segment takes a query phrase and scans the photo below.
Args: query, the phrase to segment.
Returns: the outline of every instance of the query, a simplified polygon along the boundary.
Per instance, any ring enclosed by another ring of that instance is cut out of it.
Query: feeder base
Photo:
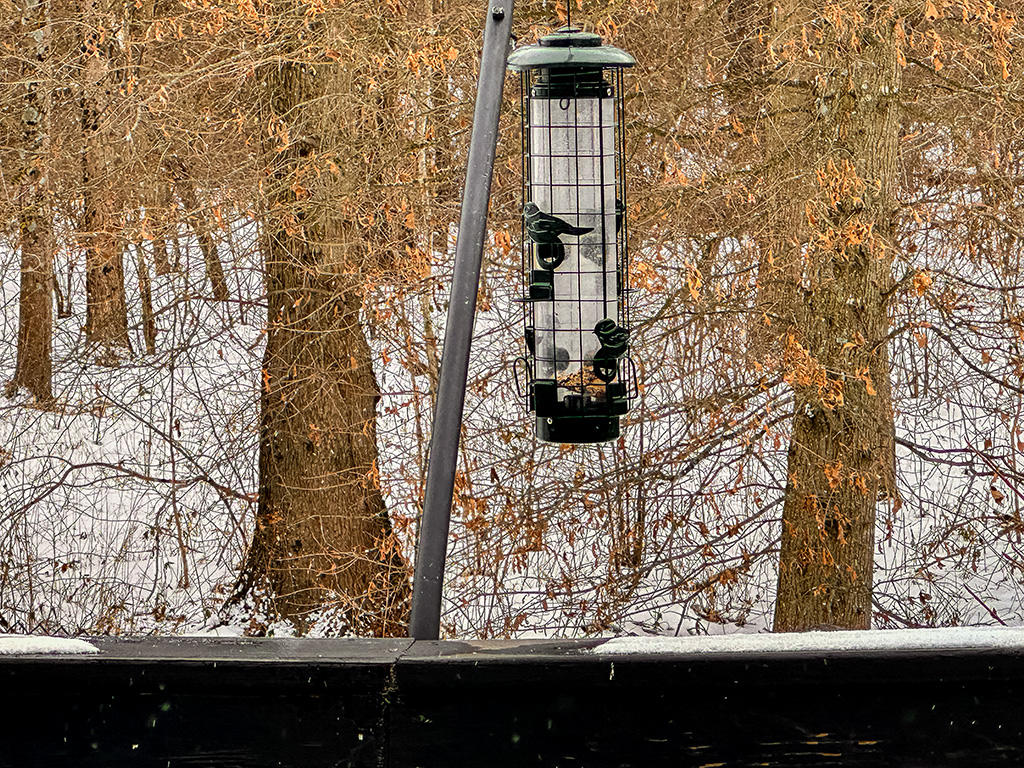
[[[542,441],[566,444],[586,444],[612,441],[620,436],[619,417],[577,415],[579,416],[536,417],[536,436]]]

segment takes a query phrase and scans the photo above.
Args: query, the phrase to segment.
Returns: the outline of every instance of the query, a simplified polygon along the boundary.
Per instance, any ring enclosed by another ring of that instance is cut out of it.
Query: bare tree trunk
[[[140,296],[143,327],[143,332],[147,355],[153,355],[156,351],[156,338],[157,332],[152,300],[152,285],[145,250],[143,243],[139,243],[135,245],[137,273]]]
[[[52,286],[57,306],[57,317],[60,319],[66,319],[72,317],[72,309],[70,303],[70,288],[67,292],[67,297],[61,289],[59,277],[56,270],[55,264],[52,273],[53,275]],[[69,263],[68,273],[70,273],[71,268]]]
[[[164,163],[145,164],[138,178],[139,188],[137,192],[140,205],[145,208],[145,217],[142,223],[145,236],[139,240],[140,249],[145,247],[145,240],[150,240],[152,247],[152,263],[157,276],[164,276],[172,271],[167,251],[167,234],[174,221],[172,213],[175,207],[171,185]],[[125,6],[130,22],[132,44],[129,50],[132,75],[138,82],[144,82],[155,70],[159,71],[165,65],[155,55],[153,47],[147,42],[147,37],[157,13],[158,3],[154,0],[137,0]],[[128,93],[136,101],[132,105],[138,117],[133,135],[137,157],[150,158],[165,156],[169,150],[166,141],[156,123],[142,120],[144,106],[138,102],[139,90]],[[139,253],[140,262],[145,259],[145,254]]]
[[[338,181],[331,172],[316,172],[328,162],[341,117],[329,111],[341,91],[336,64],[286,62],[266,68],[266,96],[289,143],[267,147],[266,207],[269,213],[264,233],[268,299],[268,331],[263,378],[257,528],[244,571],[241,590],[266,588],[274,615],[293,620],[301,631],[311,613],[322,610],[333,614],[341,631],[377,635],[405,634],[408,589],[406,566],[396,546],[382,497],[377,466],[375,406],[379,397],[368,346],[359,323],[364,289],[362,261],[370,257],[353,228],[337,218]]]
[[[87,342],[104,348],[99,361],[116,365],[121,351],[130,352],[124,285],[123,243],[119,233],[120,210],[115,187],[114,159],[108,123],[116,86],[113,74],[111,12],[107,0],[83,0],[83,20],[86,30],[83,71],[84,77],[82,102],[84,209],[82,236],[86,246]]]
[[[153,260],[156,276],[164,276],[170,274],[173,270],[168,254],[167,233],[174,220],[171,214],[173,207],[173,197],[169,183],[163,179],[163,174],[159,174],[155,186],[155,196],[154,218],[155,224],[152,241],[153,245]]]
[[[45,71],[48,65],[50,38],[49,0],[24,0],[22,22],[24,93],[22,109],[22,151],[24,179],[20,203],[21,278],[19,308],[19,324],[16,368],[12,384],[29,390],[40,404],[52,401],[52,330],[53,240],[50,204],[48,200],[50,87]]]
[[[173,171],[177,190],[186,210],[186,215],[196,236],[204,259],[206,274],[211,286],[214,299],[218,301],[227,301],[230,295],[223,267],[218,255],[215,242],[212,233],[213,227],[196,193],[193,181],[185,173],[183,167]]]
[[[795,323],[787,333],[785,371],[795,393],[795,409],[783,517],[775,631],[799,631],[818,627],[867,628],[871,625],[875,513],[877,499],[893,489],[893,422],[888,353],[888,289],[891,285],[893,185],[898,143],[898,95],[901,77],[894,40],[894,10],[858,2],[842,8],[849,25],[844,30],[819,17],[812,30],[793,13],[786,33],[791,41],[809,39],[820,57],[813,67],[797,68],[788,86],[803,92],[791,104],[805,120],[801,134],[786,133],[794,143],[809,142],[811,155],[792,154],[803,166],[789,165],[792,178],[807,177],[812,197],[799,197],[808,237],[790,237],[789,254],[800,244],[799,288],[792,310]],[[864,19],[862,27],[852,23],[854,11]]]

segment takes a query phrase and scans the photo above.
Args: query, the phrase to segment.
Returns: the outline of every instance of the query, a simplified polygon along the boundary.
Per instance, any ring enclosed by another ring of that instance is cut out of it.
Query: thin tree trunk
[[[107,0],[83,0],[83,20],[86,30],[83,71],[84,79],[82,100],[84,209],[82,232],[86,253],[87,318],[86,341],[104,348],[99,362],[116,365],[121,351],[130,352],[124,285],[123,244],[120,236],[118,196],[115,191],[114,159],[108,123],[116,86],[113,74],[111,15]]]
[[[50,39],[49,0],[24,0],[22,22],[24,93],[22,108],[22,151],[24,174],[20,212],[21,273],[17,359],[13,384],[28,389],[40,404],[52,401],[52,330],[53,242],[51,214],[48,196],[50,85],[46,76]]]
[[[220,301],[228,300],[230,295],[223,267],[218,255],[215,241],[212,234],[213,226],[199,200],[192,182],[182,171],[175,171],[176,187],[186,210],[186,214],[196,236],[204,259],[206,275],[210,282],[214,299]]]
[[[144,245],[138,242],[135,249],[137,258],[136,262],[141,304],[143,327],[143,332],[147,355],[153,355],[156,351],[156,337],[157,333],[152,300],[152,293],[151,280]]]
[[[328,110],[340,91],[337,65],[326,63],[311,65],[285,61],[265,70],[266,96],[282,126],[287,126],[287,144],[267,147],[266,209],[269,213],[264,232],[268,301],[268,330],[263,377],[257,526],[239,590],[266,588],[272,614],[293,620],[301,631],[314,611],[331,612],[336,630],[361,634],[404,635],[408,592],[406,565],[396,546],[381,493],[377,462],[375,407],[379,397],[368,346],[359,323],[364,290],[361,262],[369,257],[356,232],[337,219],[337,181],[331,172],[315,172],[329,160],[319,152],[336,142],[339,117]]]
[[[813,198],[801,198],[809,237],[790,240],[803,244],[798,297],[786,341],[786,374],[794,389],[795,407],[783,517],[775,631],[799,631],[818,627],[867,628],[871,625],[875,515],[876,500],[893,488],[893,416],[889,375],[887,290],[891,284],[893,192],[898,140],[898,95],[901,77],[894,40],[895,15],[892,9],[859,3],[843,5],[848,27],[838,32],[833,20],[818,19],[816,31],[790,26],[791,39],[808,39],[822,58],[798,77],[805,127],[803,134],[788,134],[792,140],[810,142],[813,163],[803,165],[812,174]],[[855,12],[866,20],[861,28],[853,22]]]
[[[140,181],[139,197],[145,210],[144,230],[152,245],[152,262],[156,276],[164,276],[172,272],[167,250],[167,232],[173,224],[172,211],[175,206],[170,181],[162,163],[156,163],[143,171]],[[130,17],[133,46],[131,52],[133,76],[142,83],[149,75],[163,66],[162,62],[157,58],[153,47],[147,43],[147,37],[157,13],[157,0],[137,0],[133,3],[125,6]],[[157,157],[167,151],[167,145],[157,125],[148,123],[140,119],[134,137],[143,157]],[[135,109],[142,114],[142,104],[136,104]]]
[[[54,264],[53,272],[52,287],[57,306],[57,317],[60,319],[66,319],[71,317],[72,313],[72,309],[70,305],[70,289],[65,297],[65,294],[61,289],[59,277],[56,271],[56,267]],[[68,272],[71,272],[71,265],[69,260]]]
[[[174,224],[171,213],[174,204],[170,184],[162,178],[163,174],[159,174],[160,178],[155,182],[154,230],[152,240],[154,269],[157,276],[165,276],[171,273],[173,269],[168,254],[167,233]]]

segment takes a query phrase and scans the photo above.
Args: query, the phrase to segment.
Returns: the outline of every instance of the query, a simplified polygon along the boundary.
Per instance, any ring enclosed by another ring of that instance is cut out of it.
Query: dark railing
[[[605,654],[600,641],[476,642],[389,640],[93,639],[100,652],[89,656],[0,656],[0,686],[5,704],[0,719],[0,767],[113,766],[301,767],[372,766],[467,768],[491,766],[918,766],[922,767],[1024,765],[1024,719],[1024,657],[1019,648],[926,649],[829,652]]]

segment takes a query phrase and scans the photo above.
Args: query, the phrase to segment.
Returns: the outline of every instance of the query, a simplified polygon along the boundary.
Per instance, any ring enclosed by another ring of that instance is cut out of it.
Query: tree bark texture
[[[379,396],[368,346],[359,323],[364,289],[363,264],[369,255],[353,223],[339,219],[337,170],[332,155],[345,114],[333,107],[342,96],[335,63],[307,64],[292,61],[265,69],[265,94],[277,129],[267,150],[265,251],[268,304],[268,329],[263,378],[257,527],[243,575],[243,590],[267,590],[272,615],[293,620],[299,628],[317,611],[332,612],[338,631],[383,636],[405,635],[408,599],[408,573],[392,532],[382,497],[377,466],[375,407]]]
[[[893,8],[862,3],[843,4],[832,18],[810,17],[808,3],[790,2],[777,8],[775,50],[802,64],[781,66],[778,90],[789,93],[778,105],[789,124],[782,134],[800,148],[782,156],[780,166],[800,204],[799,213],[782,207],[773,239],[792,282],[783,365],[795,399],[782,530],[774,631],[800,631],[818,627],[867,628],[871,625],[875,507],[880,496],[893,493],[893,416],[889,370],[887,297],[892,281],[892,190],[898,146],[898,104],[901,75],[894,30],[897,22]]]
[[[17,360],[13,383],[30,391],[39,403],[52,401],[52,333],[53,241],[48,179],[50,142],[49,138],[50,84],[47,75],[50,39],[49,0],[24,0],[22,22],[24,94],[21,117],[21,133],[22,183],[19,216],[21,259]]]
[[[85,244],[87,304],[86,338],[88,343],[99,345],[103,350],[101,361],[115,364],[120,350],[130,350],[124,286],[123,247],[119,221],[121,212],[115,187],[117,177],[110,125],[110,112],[116,89],[113,51],[116,46],[112,11],[108,0],[83,0],[82,17],[85,27],[82,104],[84,213],[81,236]]]

